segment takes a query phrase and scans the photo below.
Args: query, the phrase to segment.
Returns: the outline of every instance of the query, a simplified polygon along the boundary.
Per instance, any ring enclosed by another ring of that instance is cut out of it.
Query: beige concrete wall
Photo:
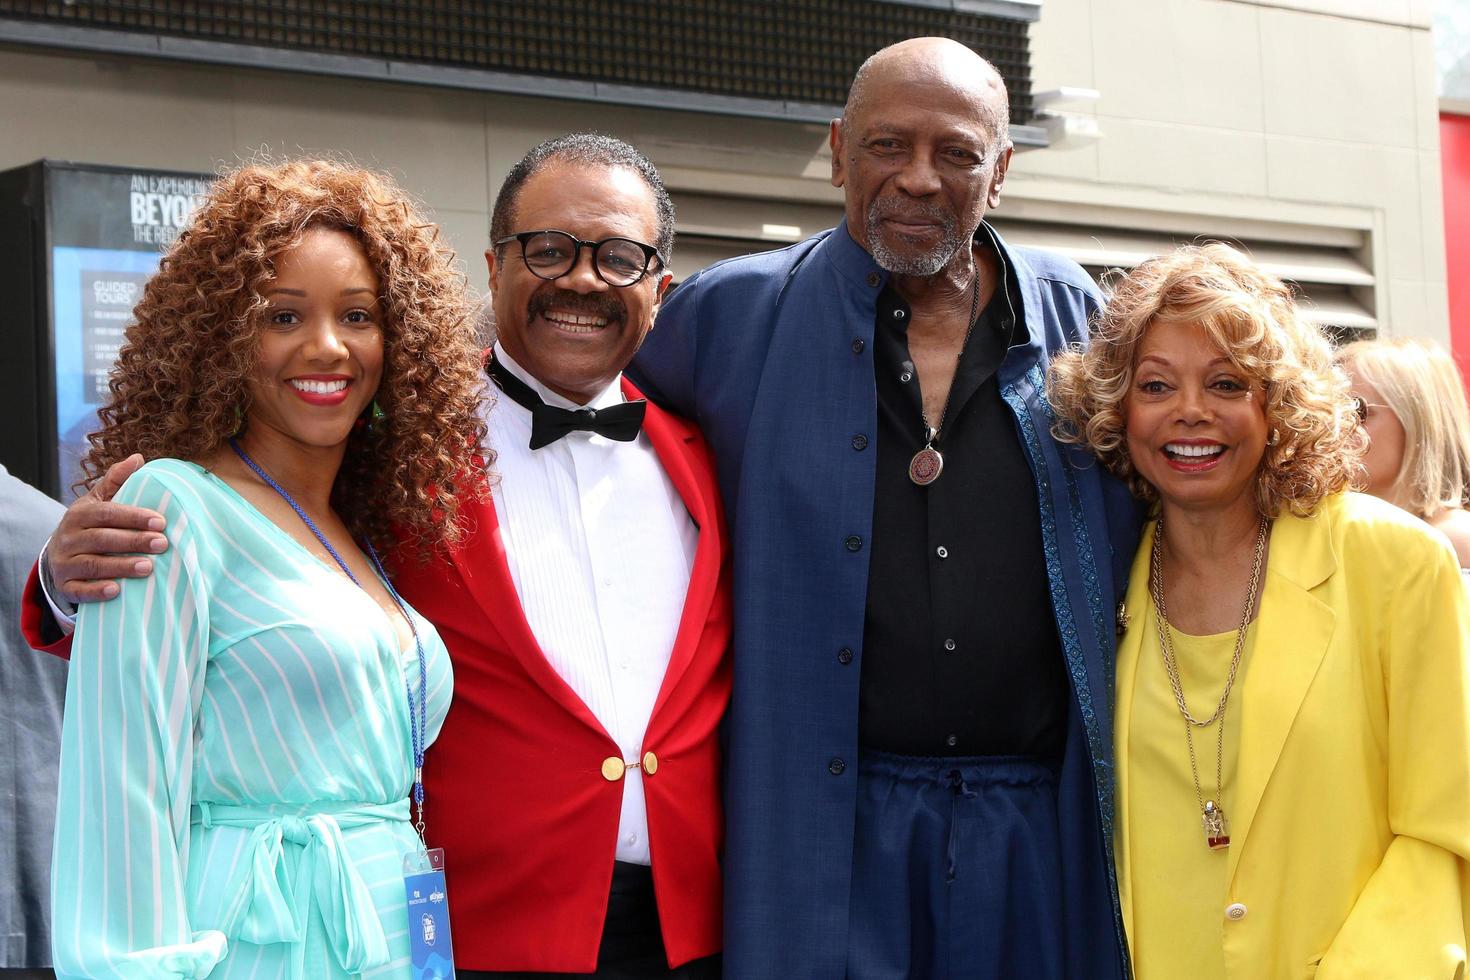
[[[1001,217],[1309,241],[1331,241],[1349,232],[1365,241],[1363,261],[1379,280],[1368,303],[1387,331],[1448,338],[1432,51],[1423,0],[1048,0],[1033,31],[1034,89],[1079,86],[1098,89],[1101,100],[1076,110],[1095,119],[1103,136],[1020,153],[1013,166]],[[488,213],[501,176],[538,139],[593,127],[644,147],[676,191],[802,203],[801,231],[835,213],[839,195],[828,185],[824,127],[646,108],[635,108],[0,46],[0,169],[47,157],[84,162],[208,171],[263,149],[275,153],[330,152],[391,171],[431,207],[473,283],[481,284]]]
[[[463,94],[409,86],[368,85],[313,76],[227,70],[205,66],[49,52],[23,48],[0,49],[0,169],[46,157],[81,162],[210,172],[264,149],[277,154],[326,151],[389,170],[431,205],[450,239],[461,248],[482,248],[491,182],[487,170],[486,108],[481,100]]]
[[[799,178],[826,137],[824,127],[679,112],[531,98],[397,84],[0,46],[0,170],[46,158],[98,164],[210,171],[256,154],[330,154],[391,172],[430,207],[474,283],[481,285],[490,209],[503,174],[534,143],[570,131],[592,129],[617,135],[641,146],[669,174],[689,173],[677,183],[699,189],[766,195],[835,197],[825,182]],[[801,187],[782,191],[782,181]]]
[[[1324,227],[1366,230],[1372,254],[1365,257],[1377,278],[1376,312],[1385,332],[1449,339],[1433,57],[1427,5],[1416,0],[1049,0],[1033,32],[1034,86],[1038,91],[1067,85],[1098,89],[1101,99],[1078,112],[1095,117],[1102,138],[1026,154],[1013,169],[1012,196],[1022,201],[1070,198],[1106,207],[1198,215],[1201,232],[1227,225],[1246,238],[1251,226],[1298,226],[1308,238]]]

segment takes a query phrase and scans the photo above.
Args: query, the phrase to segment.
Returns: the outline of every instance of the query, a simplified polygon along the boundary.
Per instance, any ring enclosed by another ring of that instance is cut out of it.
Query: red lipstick
[[[340,375],[304,375],[291,378],[287,382],[287,387],[302,400],[314,406],[329,407],[339,405],[345,401],[353,379]],[[304,383],[310,387],[298,387],[298,383]]]

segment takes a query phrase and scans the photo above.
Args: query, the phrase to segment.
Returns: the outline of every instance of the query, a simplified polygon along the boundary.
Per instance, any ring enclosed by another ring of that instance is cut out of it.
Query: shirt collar
[[[585,405],[578,404],[553,391],[532,375],[506,352],[498,339],[493,348],[496,361],[510,373],[525,383],[549,405],[574,411],[583,408],[599,409],[622,403],[624,399],[621,388],[621,372],[602,391]],[[502,403],[516,404],[509,399],[501,399]]]
[[[886,285],[890,273],[880,267],[869,252],[851,237],[845,216],[826,241],[826,252],[834,268],[856,284],[870,288]]]

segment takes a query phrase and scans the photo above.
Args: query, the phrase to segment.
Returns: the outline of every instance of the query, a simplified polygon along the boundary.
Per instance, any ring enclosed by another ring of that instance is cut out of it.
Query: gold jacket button
[[[626,770],[626,766],[622,759],[616,756],[610,756],[605,759],[601,766],[601,773],[608,782],[616,782],[622,778]]]
[[[659,762],[657,756],[651,751],[644,753],[642,761],[642,769],[645,774],[651,776],[657,773]]]

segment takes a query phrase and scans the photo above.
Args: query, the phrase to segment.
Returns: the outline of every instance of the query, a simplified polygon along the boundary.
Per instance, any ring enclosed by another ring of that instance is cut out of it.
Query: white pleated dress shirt
[[[670,659],[686,596],[699,532],[645,434],[624,443],[579,430],[537,450],[530,451],[531,413],[495,389],[496,401],[485,413],[488,443],[495,452],[499,481],[493,493],[511,576],[531,631],[551,665],[592,712],[629,761],[643,758],[642,740]],[[651,864],[641,769],[630,768],[625,774],[616,860]],[[582,407],[550,391],[495,344],[496,360],[550,404],[571,410]],[[618,379],[586,406],[598,409],[624,402]]]

